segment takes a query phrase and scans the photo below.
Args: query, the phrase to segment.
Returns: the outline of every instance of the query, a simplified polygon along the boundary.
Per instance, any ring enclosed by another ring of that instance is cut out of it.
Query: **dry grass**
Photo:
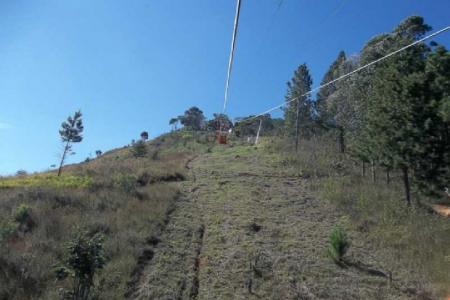
[[[99,232],[104,234],[107,264],[97,277],[95,292],[100,299],[123,299],[128,283],[143,249],[151,242],[150,237],[160,235],[179,195],[178,186],[174,181],[184,180],[186,173],[186,164],[195,151],[205,150],[210,146],[201,135],[198,140],[190,135],[178,138],[181,132],[164,136],[147,143],[148,153],[146,157],[135,159],[128,148],[118,149],[106,153],[97,159],[80,164],[65,166],[62,178],[57,178],[53,172],[28,176],[9,177],[0,180],[0,299],[60,299],[59,292],[61,288],[68,288],[68,282],[56,282],[54,268],[63,259],[66,243],[79,226],[94,234]],[[30,222],[20,225],[15,218],[17,210],[28,208]]]
[[[384,178],[384,171],[380,168],[375,169],[376,179],[374,183],[367,169],[366,177],[362,176],[360,163],[353,160],[348,156],[337,153],[335,145],[329,143],[325,140],[317,140],[305,141],[301,144],[298,154],[293,153],[292,147],[284,141],[276,144],[274,151],[284,151],[285,155],[279,163],[286,166],[291,173],[309,176],[313,177],[312,187],[320,197],[327,200],[336,205],[341,212],[348,216],[353,228],[368,238],[376,247],[382,256],[383,264],[397,270],[403,270],[393,275],[394,279],[400,279],[407,278],[416,283],[415,288],[417,292],[427,290],[439,297],[447,296],[450,292],[450,274],[447,270],[450,266],[450,222],[447,218],[431,213],[427,210],[417,206],[411,209],[406,208],[402,185],[399,174],[393,173],[391,183],[387,185]],[[423,203],[438,202],[443,199],[429,199],[417,193],[413,194],[415,201]]]

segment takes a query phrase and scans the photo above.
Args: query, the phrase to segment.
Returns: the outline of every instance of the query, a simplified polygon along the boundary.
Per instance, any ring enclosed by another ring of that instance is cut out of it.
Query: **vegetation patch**
[[[38,175],[34,175],[23,177],[9,177],[0,179],[0,188],[28,187],[43,187],[66,188],[85,188],[89,186],[92,182],[92,178],[88,176],[84,176],[64,175],[58,176],[51,174],[42,174]]]

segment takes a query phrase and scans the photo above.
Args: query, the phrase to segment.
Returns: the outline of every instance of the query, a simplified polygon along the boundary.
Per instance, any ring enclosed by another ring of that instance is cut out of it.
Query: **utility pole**
[[[258,143],[260,132],[262,124],[262,119],[260,119],[259,127],[257,133],[257,135],[255,141],[255,145],[259,144]]]
[[[299,99],[297,99],[296,102],[297,106],[296,117],[296,131],[295,136],[296,134],[295,147],[295,151],[298,152],[299,136],[299,120],[300,106]]]

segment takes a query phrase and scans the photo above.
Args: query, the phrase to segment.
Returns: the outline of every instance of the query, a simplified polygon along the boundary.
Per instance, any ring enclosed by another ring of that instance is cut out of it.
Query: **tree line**
[[[311,94],[304,94],[311,90],[312,81],[307,64],[300,65],[287,85],[286,106],[284,113],[286,133],[292,136],[306,138],[331,132],[336,134],[340,152],[347,153],[361,161],[364,171],[366,165],[377,166],[385,170],[388,183],[391,172],[401,172],[407,204],[411,205],[411,186],[424,193],[435,194],[443,190],[450,178],[450,53],[445,47],[434,42],[418,44],[362,71],[320,89],[313,101]],[[324,76],[321,83],[324,84],[407,45],[423,37],[432,28],[419,16],[411,16],[400,23],[392,32],[380,34],[369,40],[358,54],[350,57],[341,51]],[[298,97],[296,101],[291,100]]]

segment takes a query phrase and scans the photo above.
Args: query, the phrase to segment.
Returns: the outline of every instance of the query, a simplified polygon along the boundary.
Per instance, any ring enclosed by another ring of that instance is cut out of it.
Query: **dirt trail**
[[[252,147],[222,148],[201,156],[190,163],[191,179],[181,184],[186,197],[179,201],[159,244],[154,248],[154,256],[145,268],[133,298],[142,299],[408,299],[408,295],[395,288],[390,288],[388,279],[363,273],[352,268],[344,269],[338,267],[328,259],[325,253],[327,240],[332,227],[339,222],[339,216],[329,204],[312,196],[309,191],[307,179],[289,177],[283,178],[283,170],[274,163],[274,157]],[[379,264],[363,239],[352,233],[352,256],[362,260],[373,268],[382,270],[387,267]]]

